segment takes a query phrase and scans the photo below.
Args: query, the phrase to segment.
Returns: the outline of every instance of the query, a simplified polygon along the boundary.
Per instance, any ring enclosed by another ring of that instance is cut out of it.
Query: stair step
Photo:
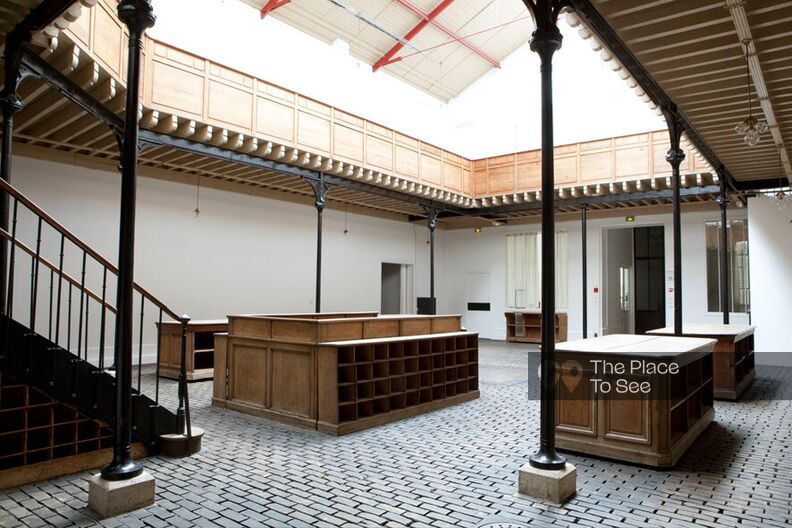
[[[197,453],[201,450],[202,440],[204,433],[202,429],[195,427],[191,427],[191,436],[188,440],[187,434],[168,434],[160,435],[160,440],[161,454],[166,457],[179,458],[189,456]]]

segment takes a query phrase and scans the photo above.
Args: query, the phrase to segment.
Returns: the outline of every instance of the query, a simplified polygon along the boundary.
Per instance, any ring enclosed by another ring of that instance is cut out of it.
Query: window
[[[748,259],[749,252],[747,220],[741,219],[727,221],[729,277],[731,300],[730,311],[736,313],[748,313],[750,308],[749,266]],[[721,312],[720,264],[721,221],[706,222],[706,255],[708,312]]]
[[[538,309],[541,305],[541,233],[520,233],[507,235],[506,292],[506,307],[520,309]],[[567,233],[559,230],[556,234],[555,244],[556,288],[556,309],[567,309]]]

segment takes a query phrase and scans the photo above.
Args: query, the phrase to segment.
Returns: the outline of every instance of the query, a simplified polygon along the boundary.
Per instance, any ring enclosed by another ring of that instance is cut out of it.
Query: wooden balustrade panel
[[[540,151],[536,149],[473,161],[276,85],[146,37],[144,51],[142,102],[147,109],[196,121],[198,132],[192,139],[222,143],[228,135],[241,134],[369,170],[457,193],[478,197],[535,191],[540,189]],[[669,144],[667,131],[658,131],[555,147],[555,186],[617,182],[671,175],[665,157]],[[115,79],[124,84],[126,35],[115,13],[115,1],[101,0],[64,32],[78,46],[92,57]],[[681,171],[695,173],[709,170],[693,148],[688,146]]]

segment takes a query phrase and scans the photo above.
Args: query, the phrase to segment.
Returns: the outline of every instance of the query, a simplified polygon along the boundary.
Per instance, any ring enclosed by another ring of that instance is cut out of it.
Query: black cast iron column
[[[682,278],[681,225],[680,173],[680,166],[685,157],[685,153],[680,147],[681,135],[683,130],[675,106],[662,109],[668,126],[670,138],[670,148],[665,159],[671,164],[672,172],[673,196],[672,200],[673,208],[673,240],[674,282],[674,335],[681,337],[683,330],[682,293]]]
[[[730,202],[726,189],[725,175],[723,171],[719,171],[720,189],[720,194],[717,200],[721,214],[721,230],[720,251],[721,273],[720,277],[721,283],[721,305],[723,320],[723,324],[729,324],[730,318],[730,302],[731,298],[730,293],[728,246],[728,235],[727,208]]]
[[[138,135],[139,131],[138,114],[142,47],[142,37],[146,29],[154,25],[155,19],[150,0],[120,0],[117,10],[119,18],[129,29],[127,85],[124,132],[121,153],[121,172],[122,176],[118,273],[118,281],[115,347],[116,385],[114,427],[114,453],[112,462],[101,471],[102,477],[108,480],[123,480],[132,478],[142,473],[142,467],[131,459],[131,380],[133,327],[134,249],[135,242],[136,174],[138,159]]]
[[[582,338],[586,340],[587,336],[588,317],[587,310],[587,248],[587,214],[588,204],[585,203],[581,205],[581,229],[582,233],[581,237],[582,255],[581,259],[582,271]]]
[[[313,188],[315,196],[315,207],[317,211],[317,245],[316,254],[315,309],[316,313],[321,313],[321,292],[322,270],[322,257],[323,211],[326,205],[326,200],[328,187],[324,180],[324,174],[320,173],[319,179],[314,181],[309,182]]]
[[[531,11],[537,27],[530,42],[531,50],[539,55],[541,62],[542,163],[541,189],[542,193],[542,277],[541,310],[542,314],[541,331],[541,421],[539,450],[530,457],[529,462],[534,468],[558,470],[565,468],[566,459],[555,451],[555,268],[554,171],[553,103],[552,94],[552,57],[562,44],[562,36],[557,26],[557,18],[562,8],[566,6],[566,2],[557,0],[523,0]]]
[[[11,179],[12,147],[14,123],[14,115],[24,107],[17,93],[17,89],[20,75],[21,47],[15,43],[7,42],[4,57],[5,72],[4,79],[4,88],[0,96],[0,109],[3,119],[2,141],[0,155],[0,178],[10,183]],[[7,305],[8,277],[8,242],[4,238],[0,242],[0,313],[5,313]],[[0,193],[0,226],[3,230],[8,231],[9,197],[6,193]]]
[[[434,209],[427,209],[427,223],[430,234],[430,291],[431,313],[433,315],[437,313],[435,290],[435,232],[437,223],[438,211]]]

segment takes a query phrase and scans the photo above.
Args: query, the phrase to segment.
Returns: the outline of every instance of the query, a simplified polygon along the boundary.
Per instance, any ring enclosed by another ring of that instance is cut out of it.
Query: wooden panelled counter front
[[[754,345],[754,337],[755,327],[747,325],[701,324],[692,324],[684,323],[682,335],[688,337],[712,338],[717,341],[714,351],[714,394],[716,399],[736,401],[755,378]],[[674,335],[674,328],[663,328],[647,332],[648,335],[662,335],[669,336]]]
[[[187,323],[186,344],[186,378],[188,382],[212,379],[214,375],[214,334],[228,332],[228,319],[218,319],[216,320],[192,320]],[[172,379],[178,379],[180,372],[182,323],[173,321],[166,322],[158,323],[160,344],[159,367],[161,376]],[[277,314],[281,318],[302,318],[306,317],[321,318],[377,317],[377,312],[328,313],[318,314],[307,314],[303,313],[285,314]]]
[[[478,398],[478,335],[463,331],[459,314],[434,316],[400,316],[356,317],[321,319],[316,317],[286,318],[275,316],[229,316],[229,333],[215,336],[215,375],[213,404],[219,406],[333,434],[344,434]]]
[[[714,340],[697,338],[618,335],[568,342],[557,345],[556,356],[559,367],[556,409],[556,442],[557,448],[656,467],[672,467],[713,419],[713,356]],[[625,396],[617,392],[618,379],[630,382],[649,382],[649,393]],[[627,369],[624,375],[603,373],[602,363],[595,364],[592,360],[604,360],[612,364],[624,364]],[[653,367],[669,366],[673,363],[679,366],[678,374],[649,371]],[[612,383],[611,392],[595,391],[594,378]],[[646,362],[634,372],[630,370],[632,360]]]

